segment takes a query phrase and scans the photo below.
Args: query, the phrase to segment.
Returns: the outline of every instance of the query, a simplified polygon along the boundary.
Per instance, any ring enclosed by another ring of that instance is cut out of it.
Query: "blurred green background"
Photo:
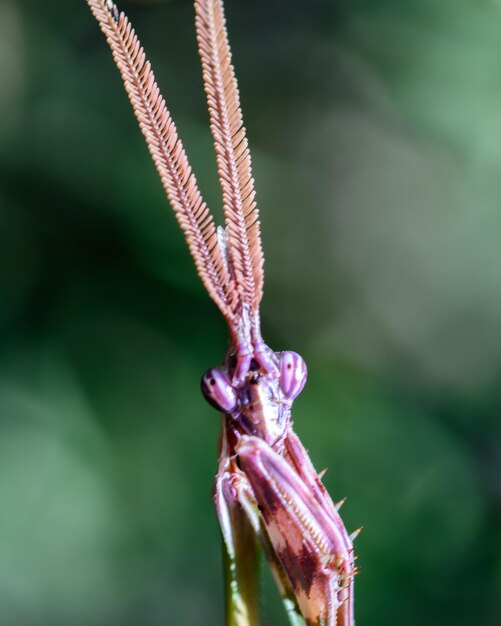
[[[294,410],[295,426],[318,468],[329,467],[325,481],[334,498],[349,497],[343,511],[348,528],[366,527],[357,542],[361,572],[356,581],[358,626],[493,626],[501,623],[501,445],[499,411],[501,403],[501,1],[489,0],[227,0],[227,14],[256,176],[266,258],[263,334],[272,348],[300,351],[309,364],[309,381]],[[0,1],[0,626],[142,626],[222,624],[222,588],[218,529],[210,500],[220,419],[198,393],[201,372],[222,360],[227,340],[224,322],[204,292],[138,130],[105,41],[83,0]],[[121,6],[128,12],[149,54],[205,194],[218,216],[220,201],[189,0],[124,1]],[[263,579],[265,625],[287,623],[269,578]]]

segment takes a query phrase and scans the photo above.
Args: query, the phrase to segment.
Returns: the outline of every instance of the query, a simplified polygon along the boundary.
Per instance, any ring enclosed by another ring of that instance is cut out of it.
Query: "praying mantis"
[[[258,626],[257,582],[258,545],[262,546],[283,599],[291,624],[313,626],[353,626],[355,560],[352,542],[355,534],[349,535],[331,498],[292,427],[291,406],[306,382],[307,370],[303,358],[293,351],[273,352],[262,339],[259,308],[263,290],[263,255],[249,149],[243,122],[237,84],[231,60],[222,0],[195,0],[196,30],[223,200],[225,227],[217,227],[201,194],[173,120],[156,83],[151,67],[128,19],[111,0],[86,0],[108,41],[140,127],[169,200],[183,232],[202,283],[227,322],[231,342],[222,365],[209,369],[201,379],[202,394],[222,415],[218,466],[214,488],[214,501],[223,539],[226,582],[226,622],[228,626]]]

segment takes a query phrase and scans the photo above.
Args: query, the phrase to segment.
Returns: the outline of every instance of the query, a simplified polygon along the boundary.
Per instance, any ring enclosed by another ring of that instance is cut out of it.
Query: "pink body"
[[[259,308],[263,286],[263,256],[250,157],[225,25],[222,0],[195,0],[197,35],[223,202],[225,228],[216,228],[212,214],[203,199],[175,125],[130,22],[112,0],[86,0],[105,35],[164,188],[184,234],[202,283],[228,323],[231,346],[223,366],[212,368],[202,377],[202,390],[209,403],[223,413],[218,469],[215,482],[215,503],[223,536],[228,566],[228,623],[237,626],[253,626],[258,623],[252,595],[256,566],[248,556],[258,536],[274,574],[287,609],[295,624],[301,615],[309,626],[353,626],[353,578],[355,571],[352,543],[339,515],[309,459],[308,454],[292,430],[291,403],[304,387],[307,375],[305,361],[295,352],[274,353],[261,338]]]

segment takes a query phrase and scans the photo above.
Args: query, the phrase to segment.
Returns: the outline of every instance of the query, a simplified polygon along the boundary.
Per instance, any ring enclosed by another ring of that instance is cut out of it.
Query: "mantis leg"
[[[258,576],[259,572],[259,547],[255,531],[247,515],[238,501],[230,468],[232,462],[226,462],[227,467],[221,467],[216,477],[215,488],[215,503],[223,538],[223,559],[225,582],[225,602],[226,626],[258,626],[259,620]]]
[[[340,608],[339,624],[354,624],[354,595],[353,576],[355,572],[352,541],[338,512],[338,508],[332,501],[319,476],[315,470],[307,452],[297,435],[290,429],[285,440],[285,455],[290,464],[321,506],[327,513],[333,523],[339,531],[346,553],[349,557],[344,564],[345,585],[343,593],[345,599]]]
[[[226,475],[222,480],[222,485],[226,481],[231,482],[233,491],[231,497],[235,494],[238,501],[239,511],[246,516],[246,528],[251,527],[254,539],[258,538],[274,577],[279,591],[291,626],[306,626],[305,622],[298,607],[292,587],[278,560],[265,528],[259,508],[247,478],[241,470],[237,469],[230,475]],[[225,507],[232,508],[232,504],[228,505],[227,494]],[[239,518],[234,521],[243,521]],[[246,546],[241,546],[244,550]]]
[[[308,474],[314,471],[303,447],[292,437],[290,459],[285,459],[260,438],[243,436],[236,450],[243,471],[250,485],[274,556],[272,560],[288,581],[288,588],[292,590],[299,609],[308,626],[353,626],[353,616],[350,601],[354,569],[351,542],[333,504],[319,480]],[[307,468],[305,474],[295,463]]]

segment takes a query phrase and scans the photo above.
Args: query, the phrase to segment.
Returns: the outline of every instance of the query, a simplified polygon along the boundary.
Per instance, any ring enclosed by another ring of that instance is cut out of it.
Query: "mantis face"
[[[229,357],[227,366],[211,368],[204,373],[201,382],[202,393],[211,406],[228,415],[232,427],[238,435],[249,435],[259,437],[273,447],[279,446],[286,432],[290,422],[290,411],[292,403],[302,390],[306,382],[307,376],[306,364],[300,355],[290,350],[272,354],[274,365],[271,371],[260,365],[255,358],[251,360],[249,370],[241,383],[233,383],[234,355]]]

